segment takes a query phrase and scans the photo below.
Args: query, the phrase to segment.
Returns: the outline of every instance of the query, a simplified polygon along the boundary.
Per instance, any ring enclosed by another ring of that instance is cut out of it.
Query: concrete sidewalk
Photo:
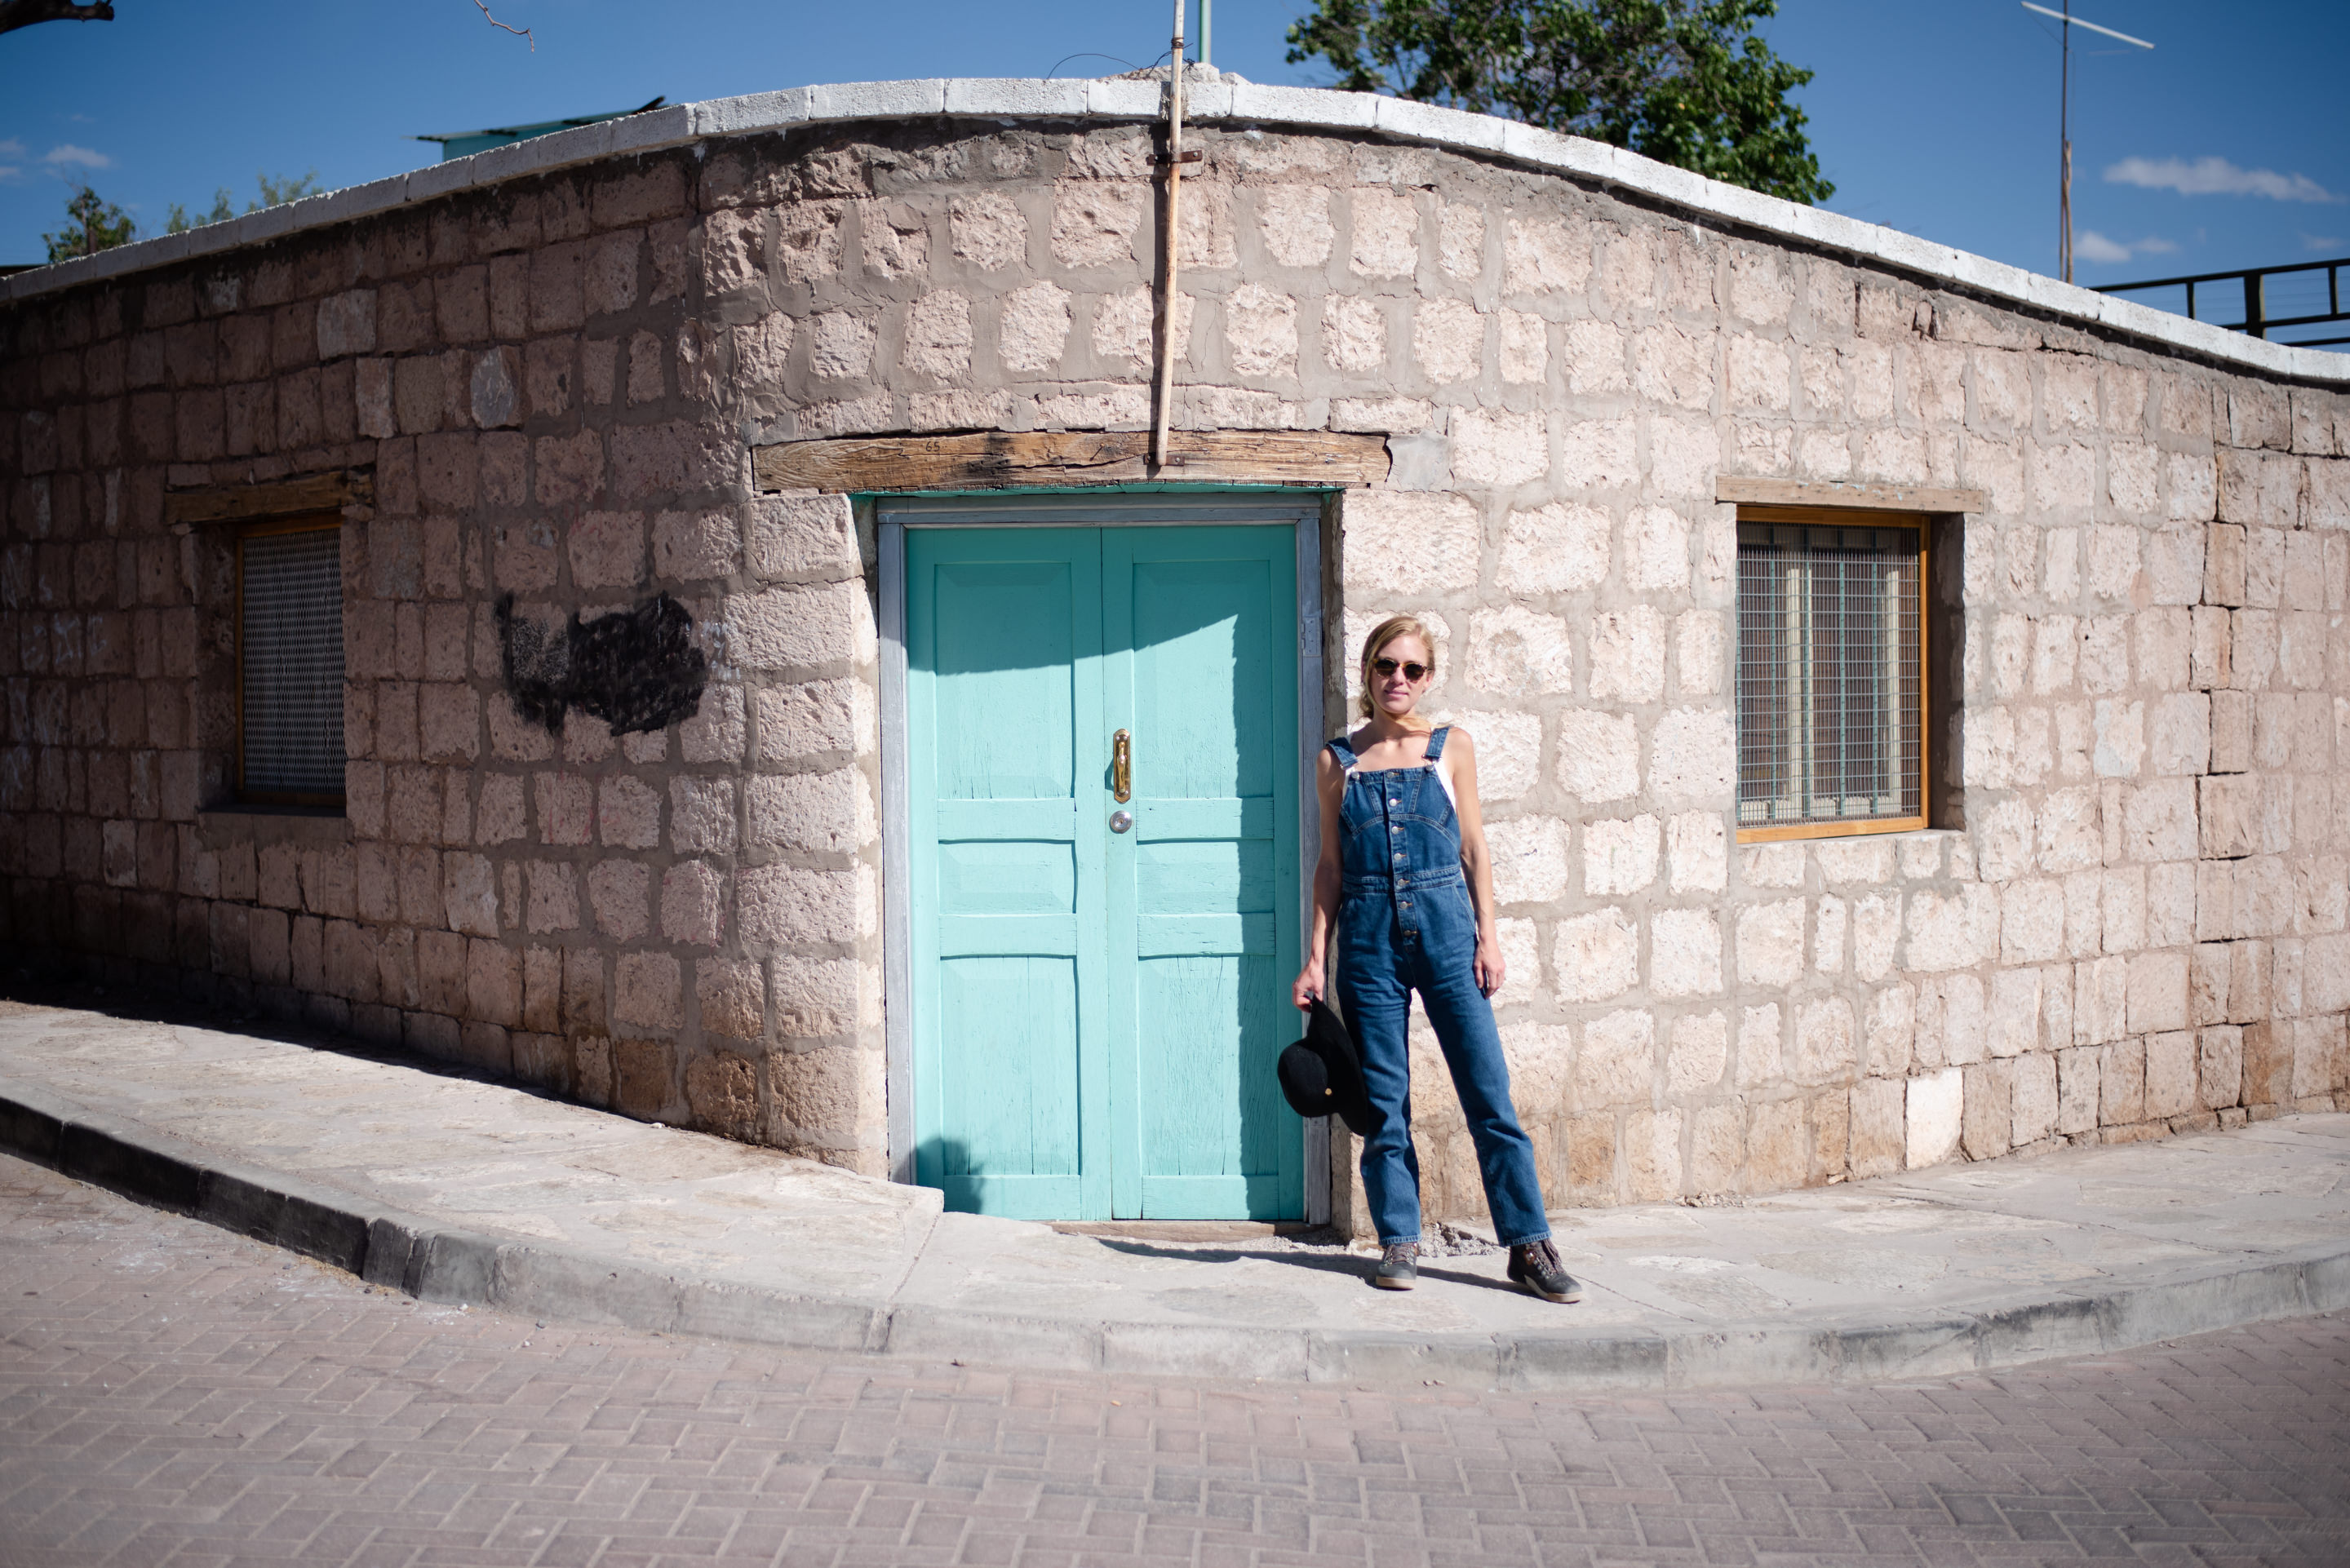
[[[1423,1262],[1421,1289],[1406,1296],[1368,1289],[1366,1259],[1335,1243],[1272,1237],[1209,1241],[1069,1233],[1043,1225],[941,1212],[938,1194],[389,1059],[184,1024],[0,1002],[0,1149],[312,1255],[410,1294],[540,1315],[762,1342],[1043,1368],[1524,1389],[1730,1385],[1924,1376],[2112,1349],[2245,1323],[2350,1306],[2350,1115],[2293,1116],[2232,1132],[1929,1172],[1712,1207],[1669,1205],[1555,1213],[1561,1251],[1587,1290],[1580,1305],[1553,1306],[1508,1287],[1501,1252],[1475,1247]]]

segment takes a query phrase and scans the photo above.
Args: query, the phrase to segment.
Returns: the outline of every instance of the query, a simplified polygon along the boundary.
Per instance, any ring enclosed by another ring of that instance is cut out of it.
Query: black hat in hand
[[[1347,1026],[1322,999],[1315,997],[1310,1003],[1306,1036],[1284,1049],[1278,1061],[1277,1073],[1284,1096],[1292,1108],[1304,1118],[1336,1114],[1355,1135],[1367,1137],[1375,1125],[1355,1044]]]

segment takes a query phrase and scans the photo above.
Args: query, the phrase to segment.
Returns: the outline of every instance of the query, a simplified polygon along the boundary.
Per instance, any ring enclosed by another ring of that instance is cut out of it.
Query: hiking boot
[[[1530,1293],[1555,1303],[1575,1303],[1582,1298],[1581,1285],[1565,1272],[1553,1241],[1546,1240],[1511,1247],[1507,1273],[1510,1280]]]
[[[1418,1247],[1416,1241],[1390,1244],[1385,1248],[1372,1281],[1377,1287],[1390,1290],[1409,1290],[1415,1288],[1417,1282],[1417,1260]]]

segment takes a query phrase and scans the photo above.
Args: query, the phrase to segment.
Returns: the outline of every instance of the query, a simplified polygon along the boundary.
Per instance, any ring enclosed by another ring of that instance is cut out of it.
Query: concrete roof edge
[[[1512,161],[1610,185],[1699,215],[1754,229],[2028,306],[2054,316],[2277,376],[2350,386],[2350,356],[2260,340],[1861,221],[1716,182],[1612,146],[1513,121],[1376,95],[1230,80],[1199,88],[1191,109],[1201,121],[1234,121],[1357,131]],[[932,78],[823,85],[685,104],[549,134],[292,204],[0,278],[0,305],[148,268],[235,249],[312,227],[367,216],[460,189],[486,185],[605,158],[811,123],[923,116],[1139,119],[1159,113],[1160,83],[1114,78]]]

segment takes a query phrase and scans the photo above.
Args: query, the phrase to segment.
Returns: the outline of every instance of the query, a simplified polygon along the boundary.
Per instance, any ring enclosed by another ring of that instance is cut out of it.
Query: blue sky
[[[261,171],[351,184],[432,161],[438,149],[411,135],[629,108],[661,93],[675,101],[825,81],[947,75],[1107,74],[1164,51],[1170,11],[1156,0],[996,0],[989,5],[906,0],[891,6],[716,0],[666,6],[608,0],[493,0],[499,20],[532,29],[535,46],[487,25],[473,0],[118,0],[115,22],[47,24],[0,36],[0,261],[39,260],[42,231],[58,226],[69,181],[85,178],[158,234],[174,200],[200,209],[225,184],[243,208]],[[2151,53],[2085,36],[2076,67],[2074,122],[2077,278],[2089,284],[2350,254],[2350,121],[2343,82],[2350,59],[2350,4],[2273,0],[2080,0],[2085,16],[2156,42]],[[1781,55],[1818,73],[1802,95],[1837,210],[2039,271],[2054,270],[2058,63],[2053,27],[2005,0],[1788,0],[1766,31]],[[1214,63],[1258,80],[1317,83],[1327,71],[1284,63],[1283,34],[1305,0],[1225,1],[1215,15]]]

